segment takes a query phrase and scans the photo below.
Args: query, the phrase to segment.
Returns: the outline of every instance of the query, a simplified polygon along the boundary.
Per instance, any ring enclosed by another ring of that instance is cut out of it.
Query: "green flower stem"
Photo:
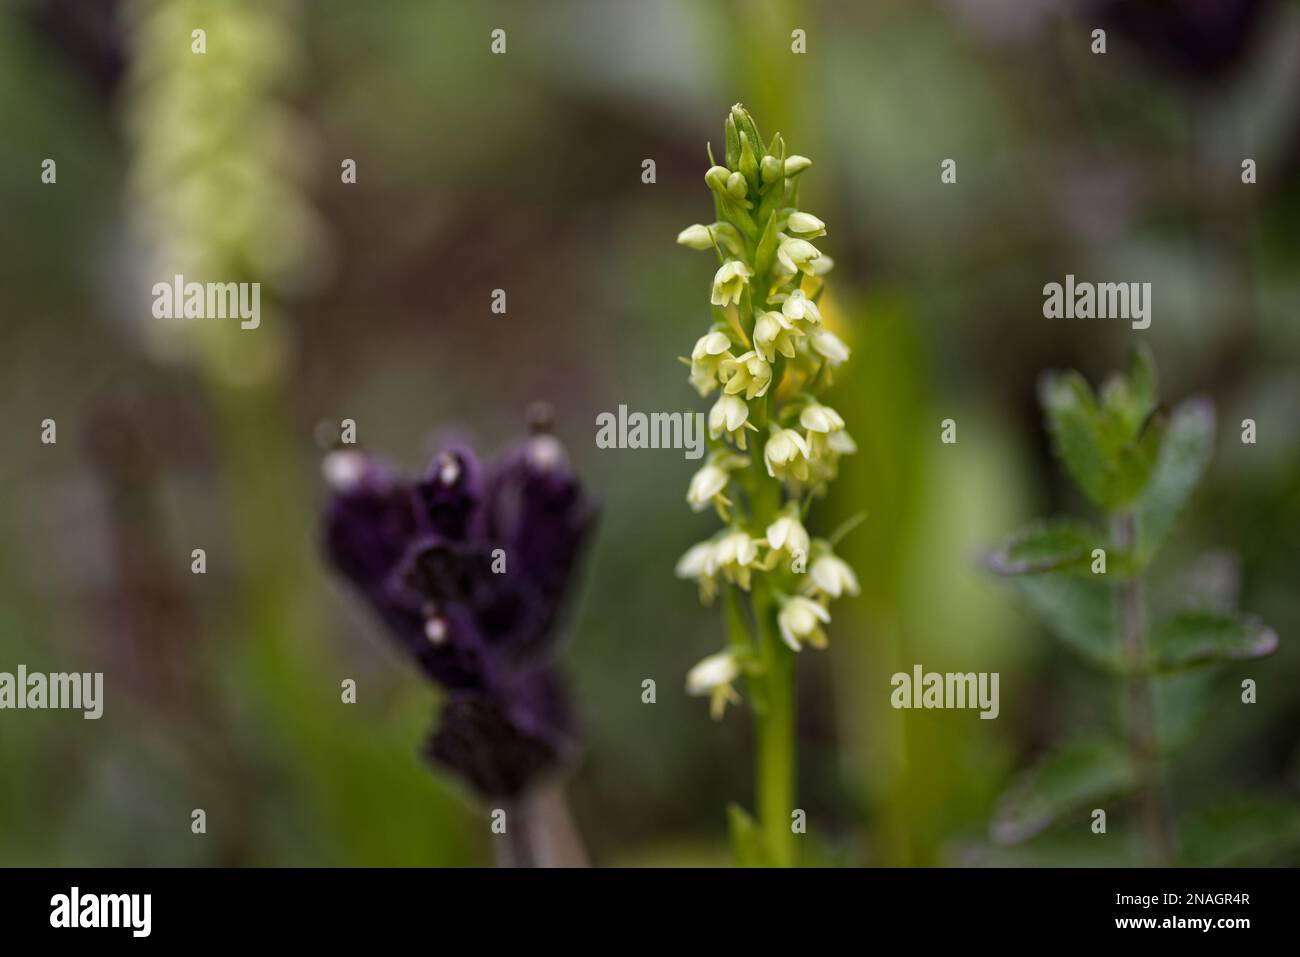
[[[762,667],[761,675],[753,682],[757,744],[755,773],[756,805],[759,827],[772,866],[795,867],[796,858],[791,819],[795,803],[795,694],[794,675],[795,653],[781,641],[776,626],[776,602],[767,584],[761,584],[754,595],[754,607],[758,628],[759,656]]]
[[[776,622],[778,602],[770,581],[764,575],[755,584],[752,601],[757,637],[758,673],[749,683],[754,699],[756,746],[755,769],[755,803],[759,829],[772,866],[795,867],[795,851],[791,821],[796,791],[794,652],[781,641]],[[765,431],[756,445],[748,477],[752,525],[758,535],[778,516],[782,503],[781,488],[767,477],[761,451],[767,440]],[[769,400],[766,396],[760,407],[762,426],[765,430]],[[774,371],[774,388],[779,379]]]
[[[1121,632],[1125,657],[1129,668],[1126,683],[1128,745],[1139,783],[1138,800],[1142,823],[1141,827],[1149,863],[1154,866],[1171,866],[1175,858],[1171,825],[1161,775],[1157,741],[1155,712],[1151,679],[1145,669],[1147,653],[1144,631],[1142,581],[1136,574],[1125,579],[1120,586]],[[1114,519],[1114,536],[1119,550],[1132,552],[1135,542],[1136,520],[1133,511],[1126,511]]]
[[[710,145],[706,177],[719,223],[690,225],[677,236],[680,245],[719,254],[711,294],[712,327],[692,352],[690,382],[706,397],[721,385],[725,394],[710,411],[712,457],[692,481],[687,500],[698,510],[703,489],[725,486],[728,494],[709,495],[728,528],[684,555],[678,575],[697,579],[706,602],[724,579],[726,651],[703,660],[687,675],[688,691],[711,694],[714,712],[737,697],[732,682],[741,678],[755,718],[755,816],[733,804],[729,814],[738,863],[793,867],[796,858],[792,816],[796,800],[795,650],[782,641],[779,616],[798,591],[800,620],[797,638],[824,647],[826,635],[812,617],[826,622],[829,596],[800,584],[812,539],[803,524],[811,496],[834,478],[837,458],[853,448],[849,435],[826,437],[845,425],[832,409],[817,410],[818,423],[796,432],[831,359],[847,358],[847,348],[828,331],[811,328],[822,321],[811,296],[791,302],[805,275],[822,276],[832,265],[809,241],[825,234],[825,223],[798,207],[797,177],[812,164],[806,157],[789,155],[780,133],[765,144],[748,112],[738,103],[725,119],[725,154],[716,157]],[[780,439],[769,471],[765,452],[773,435]],[[748,460],[729,451],[732,445],[748,453]],[[781,391],[787,370],[793,373],[785,393]]]

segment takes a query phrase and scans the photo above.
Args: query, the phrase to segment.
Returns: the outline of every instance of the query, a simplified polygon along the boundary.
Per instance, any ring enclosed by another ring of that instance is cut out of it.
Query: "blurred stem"
[[[521,797],[503,802],[506,813],[506,833],[497,845],[497,862],[500,867],[541,868],[548,867],[586,867],[589,863],[584,846],[573,819],[561,783],[551,782],[539,786]]]
[[[1170,866],[1174,861],[1173,842],[1157,747],[1156,721],[1151,680],[1145,669],[1147,656],[1142,616],[1143,602],[1141,576],[1133,573],[1120,584],[1122,641],[1128,670],[1126,681],[1128,745],[1139,783],[1137,798],[1148,862],[1154,866]],[[1114,535],[1118,549],[1132,553],[1136,539],[1136,519],[1132,510],[1121,513],[1114,520]]]
[[[502,801],[506,819],[506,830],[504,835],[495,842],[497,866],[503,868],[529,868],[536,867],[534,849],[534,826],[527,805],[527,798]]]

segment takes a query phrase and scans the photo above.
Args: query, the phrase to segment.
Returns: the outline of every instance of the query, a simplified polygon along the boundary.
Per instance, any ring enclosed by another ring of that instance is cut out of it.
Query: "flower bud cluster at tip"
[[[737,104],[726,117],[723,164],[712,153],[704,180],[714,199],[715,221],[686,227],[676,241],[690,249],[715,252],[718,264],[709,290],[713,322],[682,361],[689,367],[688,380],[702,398],[717,395],[707,415],[710,455],[689,482],[686,499],[692,511],[715,511],[725,528],[686,551],[677,564],[676,576],[695,581],[706,605],[729,585],[749,592],[757,576],[764,575],[779,603],[775,621],[782,640],[793,649],[825,646],[830,600],[860,592],[856,575],[826,540],[811,538],[802,521],[809,500],[824,493],[837,474],[839,457],[857,451],[842,416],[817,396],[851,355],[848,345],[826,327],[818,303],[832,261],[813,243],[828,233],[824,220],[799,206],[799,177],[813,165],[807,157],[789,153],[780,133],[765,143],[747,110]],[[710,697],[713,716],[738,699],[732,686],[745,672],[745,652],[730,648],[701,661],[687,676],[688,693]],[[751,513],[758,483],[777,483],[783,504],[776,518]]]

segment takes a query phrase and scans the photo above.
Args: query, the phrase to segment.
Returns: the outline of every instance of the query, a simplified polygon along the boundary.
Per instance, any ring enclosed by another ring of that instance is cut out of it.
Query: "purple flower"
[[[576,723],[548,659],[555,627],[595,516],[555,437],[539,432],[518,445],[490,470],[483,470],[470,448],[456,444],[437,454],[423,478],[409,481],[372,457],[357,451],[335,451],[325,460],[325,473],[334,490],[325,518],[325,548],[330,561],[355,586],[426,675],[450,692],[427,754],[489,795],[514,795],[576,751]]]
[[[466,691],[451,693],[443,707],[440,722],[426,745],[427,756],[459,774],[484,794],[514,797],[554,765],[570,757],[576,746],[573,718],[566,698],[552,670],[543,669],[511,678],[511,686],[500,693]]]

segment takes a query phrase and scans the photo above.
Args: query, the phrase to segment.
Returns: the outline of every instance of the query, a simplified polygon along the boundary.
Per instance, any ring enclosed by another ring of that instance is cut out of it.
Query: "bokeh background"
[[[845,543],[865,594],[837,606],[830,650],[800,658],[800,798],[810,817],[805,863],[902,865],[1115,862],[1118,848],[1067,827],[1017,849],[993,846],[987,826],[998,794],[1050,744],[1111,720],[1115,696],[977,566],[979,551],[1034,515],[1084,508],[1050,458],[1033,389],[1041,369],[1073,366],[1096,382],[1140,335],[1154,347],[1166,401],[1205,391],[1221,412],[1216,458],[1162,561],[1162,588],[1232,590],[1282,636],[1274,657],[1224,671],[1191,755],[1173,776],[1174,803],[1188,812],[1234,795],[1293,804],[1300,789],[1300,631],[1300,6],[1282,2],[777,2],[176,2],[13,0],[0,9],[0,670],[105,670],[106,717],[35,711],[0,714],[0,864],[469,865],[493,860],[485,808],[417,758],[437,700],[319,557],[320,459],[343,418],[355,419],[363,446],[418,470],[447,426],[468,429],[487,453],[521,433],[529,402],[549,401],[574,463],[602,503],[602,523],[567,623],[564,657],[589,735],[569,796],[596,864],[726,864],[725,802],[750,803],[750,728],[742,711],[716,724],[682,689],[686,668],[719,645],[722,624],[671,571],[676,558],[715,525],[684,507],[691,464],[679,452],[597,450],[594,417],[604,410],[703,410],[677,360],[706,328],[711,259],[673,244],[678,229],[711,216],[704,148],[736,100],[813,162],[802,202],[828,222],[833,319],[855,352],[832,397],[861,447],[811,521],[823,534],[862,508],[870,517]],[[148,288],[174,274],[263,282],[262,328],[154,320]],[[1153,326],[1043,320],[1041,287],[1065,276],[1154,283]],[[919,661],[929,670],[1001,672],[1001,716],[891,710],[889,676]],[[1261,835],[1254,861],[1297,862],[1293,832]],[[1241,677],[1258,681],[1259,704],[1238,704]],[[1259,444],[1242,446],[1236,422],[1257,420]],[[939,421],[957,419],[958,444],[939,444]],[[958,160],[958,185],[940,184],[939,163]],[[358,680],[358,704],[340,704],[342,678]],[[207,549],[207,575],[189,573],[193,547]],[[208,834],[190,834],[190,810],[207,810]],[[493,28],[507,30],[507,55],[488,52]],[[38,442],[45,417],[57,420],[58,445]],[[1242,158],[1258,161],[1258,184],[1241,184]],[[1089,53],[1093,28],[1107,29],[1107,54]],[[494,288],[508,291],[507,315],[488,310]],[[40,184],[44,158],[57,159],[57,185]],[[189,52],[193,28],[207,30],[207,54]],[[357,184],[339,182],[344,158],[356,159]],[[791,53],[792,29],[807,31],[807,54]],[[658,703],[641,703],[643,679],[657,680]],[[641,182],[643,159],[657,161],[657,183]]]

